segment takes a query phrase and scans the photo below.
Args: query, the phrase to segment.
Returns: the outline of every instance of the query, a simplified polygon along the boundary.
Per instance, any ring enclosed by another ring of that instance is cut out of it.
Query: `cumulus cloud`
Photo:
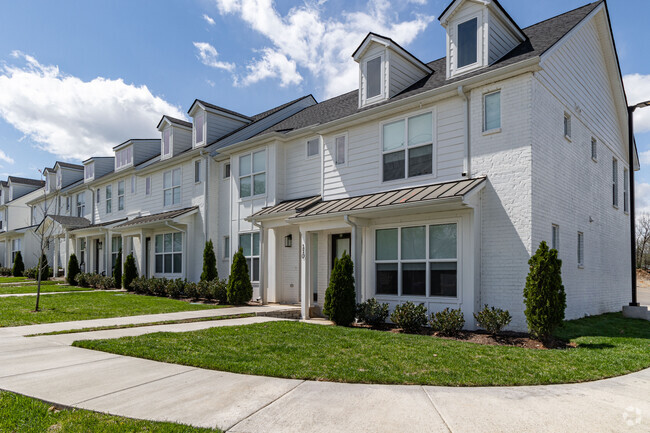
[[[650,100],[650,74],[646,75],[640,74],[630,74],[623,77],[628,103],[632,105]],[[635,132],[650,132],[650,108],[636,110],[634,117],[634,126]]]
[[[282,86],[301,83],[302,78],[300,67],[323,83],[325,96],[330,97],[355,88],[358,84],[358,66],[351,58],[352,51],[370,31],[388,36],[403,45],[409,45],[427,26],[435,17],[422,14],[414,14],[407,20],[401,20],[389,0],[370,0],[363,10],[351,12],[337,11],[336,17],[324,17],[323,2],[309,2],[291,9],[283,16],[276,10],[273,0],[215,0],[219,11],[222,15],[235,14],[251,28],[266,38],[271,46],[261,49],[262,57],[252,59],[243,76],[236,81],[244,85],[270,78],[278,78]],[[424,0],[411,1],[421,4]]]
[[[100,77],[87,81],[61,72],[57,66],[40,64],[34,57],[15,51],[11,56],[24,61],[24,65],[5,65],[0,68],[0,116],[27,137],[36,142],[37,146],[61,158],[82,160],[91,156],[110,155],[114,146],[130,138],[150,138],[159,136],[156,126],[162,114],[185,118],[184,112],[179,108],[152,94],[146,86],[127,84],[121,79],[109,79]]]
[[[650,215],[650,183],[642,182],[635,182],[635,208],[638,215],[646,214]]]
[[[208,14],[203,14],[202,18],[210,25],[213,26],[215,25],[215,23],[214,19],[207,15]]]
[[[7,155],[4,151],[0,150],[0,161],[3,161],[9,164],[14,164],[14,159]]]
[[[193,44],[198,51],[197,58],[205,65],[214,68],[221,69],[229,71],[233,71],[235,67],[234,63],[229,63],[225,62],[217,61],[218,53],[216,49],[210,44],[206,42],[193,42]]]

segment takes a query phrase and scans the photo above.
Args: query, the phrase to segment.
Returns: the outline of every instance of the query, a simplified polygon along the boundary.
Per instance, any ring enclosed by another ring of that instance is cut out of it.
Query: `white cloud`
[[[636,182],[635,185],[635,207],[637,215],[646,214],[650,214],[650,183]]]
[[[221,14],[236,14],[254,30],[267,38],[271,45],[261,50],[264,54],[262,59],[253,59],[244,76],[237,81],[242,84],[254,83],[263,79],[277,77],[283,86],[299,83],[302,79],[298,68],[304,68],[317,79],[323,81],[325,97],[330,97],[356,88],[358,84],[358,69],[351,57],[352,52],[370,31],[389,36],[402,45],[409,45],[427,26],[435,17],[415,13],[411,20],[401,21],[389,0],[370,0],[363,11],[348,12],[344,11],[337,12],[336,18],[325,18],[322,8],[323,2],[309,2],[291,9],[283,16],[275,9],[273,0],[215,0]],[[414,3],[423,3],[425,0],[415,0]]]
[[[91,156],[110,155],[114,146],[130,138],[150,138],[159,136],[156,126],[162,114],[186,118],[181,109],[152,94],[147,87],[124,83],[122,79],[109,79],[98,77],[90,81],[84,81],[79,78],[62,73],[57,66],[42,65],[33,57],[16,51],[12,53],[13,57],[25,60],[25,66],[5,65],[0,68],[0,116],[23,134],[36,142],[40,148],[64,159],[84,159]]]
[[[623,77],[629,105],[631,105],[650,100],[650,74],[646,75],[638,74],[630,74]],[[635,132],[650,132],[650,108],[646,108],[636,110],[634,116],[634,126]]]
[[[14,159],[7,155],[4,151],[0,150],[0,160],[5,162],[9,164],[14,164]]]
[[[214,19],[207,15],[208,14],[203,14],[202,18],[210,25],[213,26],[215,25],[215,23]]]
[[[233,71],[235,67],[234,63],[229,63],[225,62],[217,61],[218,52],[213,46],[206,42],[193,42],[193,45],[198,49],[198,53],[197,57],[204,65],[215,68],[229,71]]]

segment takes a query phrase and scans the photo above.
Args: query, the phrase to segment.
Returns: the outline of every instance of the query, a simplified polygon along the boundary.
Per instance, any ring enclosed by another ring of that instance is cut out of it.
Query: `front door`
[[[335,260],[341,258],[345,251],[349,256],[351,253],[351,233],[344,233],[342,234],[338,234],[332,235],[332,256],[331,267],[333,270]]]

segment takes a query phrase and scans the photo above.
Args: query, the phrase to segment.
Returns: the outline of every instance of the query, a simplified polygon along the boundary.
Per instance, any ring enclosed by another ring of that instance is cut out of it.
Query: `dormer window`
[[[168,128],[164,130],[163,135],[163,147],[162,152],[163,156],[167,156],[171,154],[171,148],[172,132],[171,128]]]
[[[60,189],[62,185],[62,174],[59,170],[56,175],[56,183],[57,189]]]
[[[199,112],[194,119],[195,142],[196,145],[202,144],[204,141],[204,116],[205,116],[203,112]]]
[[[133,149],[130,145],[128,148],[117,150],[115,159],[116,169],[120,169],[132,165],[133,159]]]
[[[458,35],[458,56],[457,65],[458,69],[477,63],[478,18],[474,18],[459,24],[457,29]]]
[[[367,100],[382,95],[382,75],[381,71],[382,61],[382,57],[380,56],[366,62],[366,94]]]
[[[94,177],[94,164],[89,164],[84,167],[84,179],[87,181],[92,180]]]

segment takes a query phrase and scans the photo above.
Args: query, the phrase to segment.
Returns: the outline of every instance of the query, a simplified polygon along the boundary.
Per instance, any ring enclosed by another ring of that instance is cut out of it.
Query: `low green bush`
[[[508,311],[493,307],[489,307],[486,304],[483,309],[477,313],[474,313],[474,317],[477,322],[478,326],[484,329],[488,332],[494,335],[498,333],[511,322],[512,318]]]
[[[12,276],[12,269],[7,267],[0,267],[0,276]]]
[[[370,299],[357,305],[357,312],[356,314],[357,320],[375,328],[382,327],[385,323],[389,315],[389,305],[386,303],[380,303],[374,298]]]
[[[23,276],[23,271],[24,273],[25,268],[22,257],[21,251],[17,251],[16,254],[12,270],[12,275],[15,277],[19,277]]]
[[[26,269],[23,273],[23,276],[27,278],[37,280],[38,276],[38,266],[37,266],[30,268]],[[48,270],[48,274],[46,276],[45,271],[44,271],[41,278],[42,280],[46,280],[52,277],[52,268],[48,267],[47,270]]]
[[[79,272],[75,277],[75,281],[77,286],[86,288],[90,287],[89,278],[88,280],[89,274]]]
[[[66,279],[69,285],[76,286],[77,284],[76,277],[80,272],[79,264],[77,258],[75,254],[71,254],[68,264],[68,270]]]
[[[446,308],[442,311],[438,312],[432,314],[429,323],[432,329],[442,335],[451,336],[457,335],[462,329],[465,323],[464,315],[460,309],[454,309]]]
[[[405,303],[397,306],[390,316],[392,322],[394,323],[406,333],[419,333],[424,325],[425,326],[427,322],[427,310],[424,304],[415,305],[412,301],[408,301]]]
[[[227,303],[227,281],[216,279],[212,281],[204,281],[197,283],[181,279],[151,278],[137,277],[132,280],[129,290],[138,294],[162,297],[168,297],[176,299],[185,298],[196,300],[202,299],[210,301],[217,301],[222,304]]]

